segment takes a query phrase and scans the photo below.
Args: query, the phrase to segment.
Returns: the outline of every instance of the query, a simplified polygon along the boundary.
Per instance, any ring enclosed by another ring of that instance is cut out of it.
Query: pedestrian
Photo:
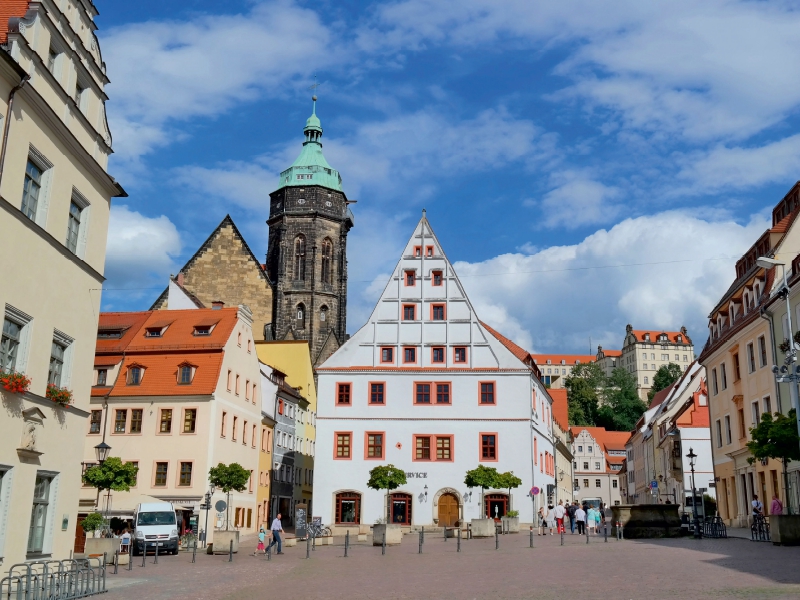
[[[575,517],[578,529],[578,534],[582,536],[585,532],[585,527],[586,513],[581,506],[577,506],[575,513]]]
[[[563,500],[560,500],[558,505],[554,508],[554,513],[557,525],[557,530],[559,534],[564,532],[564,517],[566,514],[566,510],[563,505]]]
[[[254,555],[261,551],[265,552],[265,545],[266,533],[262,525],[259,530],[258,537],[258,544],[256,553]]]
[[[546,519],[547,511],[543,505],[538,512],[539,516],[539,531],[538,535],[547,535],[545,530],[547,525]]]
[[[752,512],[754,517],[763,515],[763,504],[759,500],[757,494],[754,494],[752,504],[751,502],[752,508]]]
[[[776,492],[775,493],[771,502],[770,511],[770,515],[781,515],[783,511],[783,506]]]
[[[281,521],[282,513],[278,513],[273,521],[271,526],[272,540],[267,548],[268,551],[272,546],[277,544],[277,554],[282,556],[282,543],[281,534],[283,531]]]
[[[549,529],[550,535],[553,535],[553,530],[556,526],[555,517],[555,513],[553,505],[549,504],[546,518],[547,522],[547,525]]]
[[[567,514],[569,518],[571,529],[571,533],[574,534],[575,532],[575,513],[577,506],[573,500],[573,503],[569,504],[567,510]]]
[[[596,531],[597,535],[600,535],[601,523],[604,518],[604,516],[603,518],[604,512],[602,503],[601,502],[601,507],[596,512]]]
[[[593,505],[590,505],[587,513],[586,514],[586,522],[588,529],[588,533],[594,533],[595,529],[597,516],[597,512]]]

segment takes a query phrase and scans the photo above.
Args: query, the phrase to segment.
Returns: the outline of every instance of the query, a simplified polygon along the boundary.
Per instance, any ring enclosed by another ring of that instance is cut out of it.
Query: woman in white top
[[[547,525],[549,529],[550,535],[553,535],[553,532],[556,527],[556,523],[554,507],[549,504],[547,514],[546,520],[547,518]]]

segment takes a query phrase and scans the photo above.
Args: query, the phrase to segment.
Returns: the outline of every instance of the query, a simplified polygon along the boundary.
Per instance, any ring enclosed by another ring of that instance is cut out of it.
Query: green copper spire
[[[312,96],[313,103],[312,114],[307,120],[304,130],[305,139],[301,153],[291,166],[280,174],[280,180],[278,189],[289,186],[299,186],[318,185],[342,192],[341,178],[338,172],[330,167],[322,153],[322,145],[320,141],[323,131],[320,121],[316,114],[316,104],[317,96]]]

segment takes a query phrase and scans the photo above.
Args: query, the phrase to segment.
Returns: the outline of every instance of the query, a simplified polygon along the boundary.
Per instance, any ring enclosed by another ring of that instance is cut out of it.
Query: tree
[[[131,463],[123,463],[119,457],[109,457],[103,462],[87,469],[82,476],[83,483],[97,489],[98,505],[100,493],[107,491],[106,511],[108,509],[111,491],[129,491],[131,486],[135,485],[138,471],[138,467]]]
[[[220,462],[216,467],[212,467],[209,471],[209,483],[220,489],[227,494],[226,525],[226,532],[229,526],[230,502],[230,495],[232,491],[242,492],[247,488],[248,482],[252,473],[237,463],[233,463],[226,465]]]
[[[522,485],[522,480],[513,474],[514,473],[510,471],[498,474],[497,480],[495,483],[496,488],[507,489],[508,491],[509,501],[511,497],[511,489],[516,488]],[[509,504],[509,509],[511,508]]]
[[[624,368],[616,367],[607,381],[607,385],[601,390],[602,404],[598,410],[596,425],[612,431],[631,431],[635,426],[638,420],[648,407],[639,397],[636,378]]]
[[[407,483],[405,472],[391,464],[386,465],[380,465],[373,468],[370,472],[370,477],[367,483],[367,487],[376,490],[387,490],[387,497],[386,513],[387,517],[386,524],[390,523],[391,519],[389,509],[389,492]]]
[[[671,362],[666,365],[660,366],[653,378],[653,384],[651,389],[648,393],[648,400],[652,401],[653,398],[656,393],[670,386],[678,380],[683,374],[683,368],[679,365]]]
[[[756,460],[767,459],[778,459],[782,461],[786,489],[788,490],[787,464],[789,460],[800,460],[800,437],[797,430],[795,409],[790,409],[788,416],[781,413],[764,413],[759,424],[750,430],[752,440],[746,444],[752,456],[747,460],[752,465]]]
[[[481,487],[481,505],[483,513],[485,515],[484,497],[485,489],[499,487],[498,483],[500,476],[495,467],[487,467],[480,464],[477,468],[467,471],[464,482],[469,487]]]
[[[595,363],[585,363],[575,366],[565,380],[565,387],[567,391],[568,405],[568,419],[570,424],[580,426],[594,426],[596,422],[599,400],[598,390],[606,386],[606,377],[600,366]]]
[[[94,512],[89,514],[84,520],[80,522],[80,525],[84,530],[87,534],[98,530],[103,528],[105,521],[102,515],[98,512]]]

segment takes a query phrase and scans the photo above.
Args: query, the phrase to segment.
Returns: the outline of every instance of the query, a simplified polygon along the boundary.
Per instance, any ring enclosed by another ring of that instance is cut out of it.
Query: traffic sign
[[[656,480],[652,480],[650,485],[651,489],[657,489],[658,487],[658,483]]]
[[[225,511],[227,507],[227,503],[223,500],[218,500],[214,505],[217,512],[223,512]]]
[[[535,486],[533,487],[532,487],[530,491],[531,495],[535,495],[534,496],[539,494],[541,490],[537,487]]]

